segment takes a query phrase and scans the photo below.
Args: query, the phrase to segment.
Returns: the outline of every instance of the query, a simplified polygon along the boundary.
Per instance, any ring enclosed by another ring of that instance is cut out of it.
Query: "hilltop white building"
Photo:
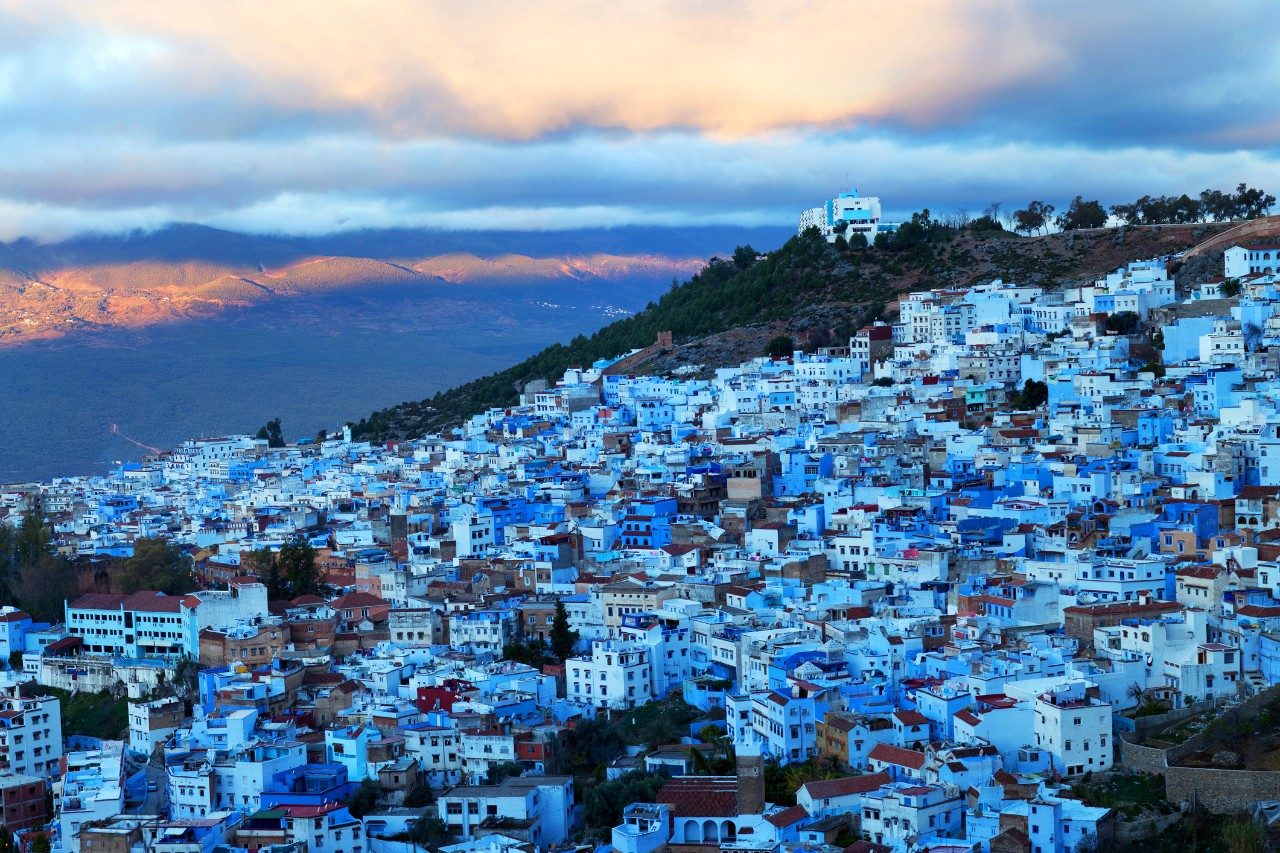
[[[863,234],[869,243],[873,242],[881,229],[881,205],[879,197],[859,197],[856,187],[827,201],[824,205],[806,210],[800,216],[798,231],[802,232],[810,227],[816,227],[828,241],[833,242],[838,234],[843,233],[847,237],[857,234]]]

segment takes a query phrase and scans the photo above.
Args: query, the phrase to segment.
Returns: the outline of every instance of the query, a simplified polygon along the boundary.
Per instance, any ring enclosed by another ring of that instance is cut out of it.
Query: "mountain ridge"
[[[355,294],[371,286],[418,286],[429,288],[500,284],[511,281],[573,282],[606,284],[643,278],[654,280],[691,275],[704,263],[700,258],[665,256],[652,253],[619,255],[602,252],[541,258],[511,253],[490,260],[472,253],[455,252],[445,256],[390,259],[336,255],[308,256],[282,265],[220,264],[203,260],[172,260],[154,259],[59,266],[37,271],[0,267],[0,346],[55,339],[79,330],[127,329],[210,316],[234,308],[252,306],[278,299],[348,291]]]

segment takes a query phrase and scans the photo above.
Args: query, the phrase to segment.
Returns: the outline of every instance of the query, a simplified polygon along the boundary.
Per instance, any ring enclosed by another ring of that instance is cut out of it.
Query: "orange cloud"
[[[844,126],[890,118],[918,125],[953,115],[1011,82],[1048,72],[1064,60],[1023,5],[995,0],[868,2],[744,2],[642,0],[626,3],[580,0],[431,2],[278,0],[274,2],[97,0],[93,3],[42,4],[15,12],[30,17],[65,16],[92,30],[163,45],[139,59],[143,72],[202,98],[235,82],[235,96],[285,111],[302,109],[358,118],[386,136],[472,134],[507,139],[525,139],[584,125],[640,131],[682,126],[732,138],[796,126]]]

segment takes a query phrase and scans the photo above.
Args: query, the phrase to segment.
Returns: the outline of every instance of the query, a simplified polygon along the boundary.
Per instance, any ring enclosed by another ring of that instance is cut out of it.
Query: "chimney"
[[[758,746],[741,747],[736,753],[737,799],[737,810],[739,815],[760,815],[765,807],[765,784],[763,776],[764,762]]]

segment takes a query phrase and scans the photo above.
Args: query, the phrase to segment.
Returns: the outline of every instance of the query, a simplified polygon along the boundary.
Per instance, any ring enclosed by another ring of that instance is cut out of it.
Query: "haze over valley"
[[[340,234],[325,238],[263,237],[181,224],[154,232],[88,237],[45,245],[25,241],[0,245],[0,412],[7,438],[0,456],[0,482],[105,471],[106,465],[147,453],[139,444],[166,449],[191,436],[251,431],[278,415],[291,437],[306,437],[402,399],[416,399],[507,366],[541,349],[630,314],[701,267],[708,257],[751,239],[767,249],[781,242],[785,229],[638,229],[510,234],[409,230]]]

